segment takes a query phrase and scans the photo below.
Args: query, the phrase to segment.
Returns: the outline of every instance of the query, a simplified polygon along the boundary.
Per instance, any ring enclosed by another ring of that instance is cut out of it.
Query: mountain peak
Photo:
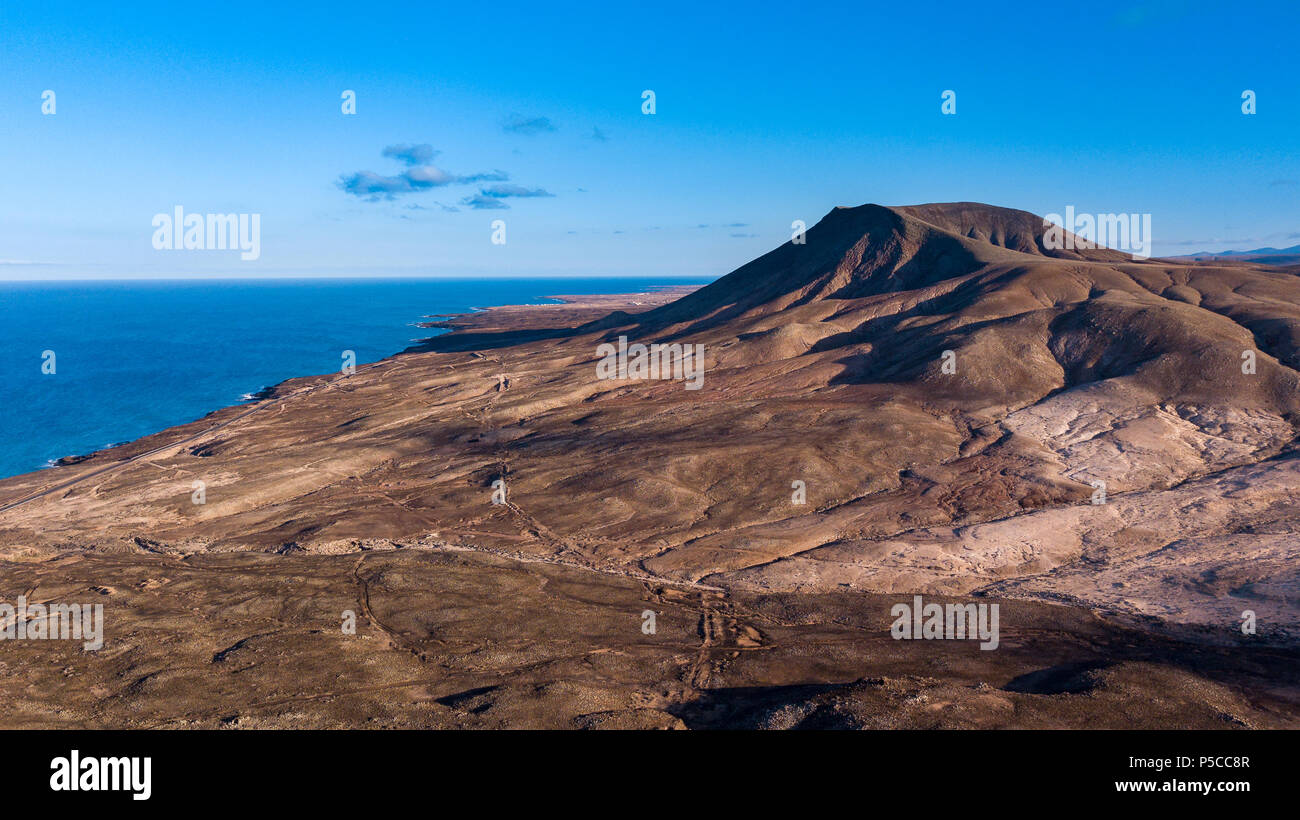
[[[1131,262],[1131,256],[1108,248],[1098,248],[1076,237],[1072,249],[1050,249],[1044,245],[1044,219],[1029,212],[972,202],[954,202],[889,207],[873,203],[834,207],[801,237],[796,237],[682,300],[643,315],[645,324],[668,324],[699,319],[721,311],[728,317],[759,308],[764,314],[819,299],[849,299],[913,289],[969,274],[990,264],[1041,261],[1053,259],[1112,263]]]

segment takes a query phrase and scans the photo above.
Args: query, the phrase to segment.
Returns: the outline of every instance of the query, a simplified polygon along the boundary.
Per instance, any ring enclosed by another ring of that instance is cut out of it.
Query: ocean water
[[[241,402],[260,389],[292,377],[340,371],[343,350],[355,351],[357,365],[379,360],[441,331],[416,327],[428,314],[457,313],[494,305],[543,303],[550,294],[631,293],[666,285],[703,284],[679,279],[565,279],[505,280],[377,279],[0,282],[0,478],[45,467],[59,457],[84,454],[202,417],[211,410]],[[54,374],[43,374],[47,351],[54,351]]]

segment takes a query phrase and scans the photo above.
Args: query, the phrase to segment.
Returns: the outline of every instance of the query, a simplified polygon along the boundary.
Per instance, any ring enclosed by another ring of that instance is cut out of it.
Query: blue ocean
[[[669,285],[703,284],[679,279],[482,279],[370,279],[0,282],[0,408],[5,422],[0,441],[0,477],[36,470],[63,456],[84,454],[199,418],[211,410],[248,400],[256,391],[289,378],[339,371],[343,350],[355,351],[357,365],[384,358],[442,331],[417,327],[430,314],[459,313],[493,305],[545,303],[549,295],[638,292]]]

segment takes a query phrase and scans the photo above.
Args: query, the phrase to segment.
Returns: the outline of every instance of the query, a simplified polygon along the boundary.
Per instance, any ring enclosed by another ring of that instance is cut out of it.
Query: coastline
[[[434,339],[460,332],[468,332],[484,325],[472,318],[500,311],[510,312],[512,320],[519,320],[518,312],[532,309],[590,305],[635,303],[634,297],[654,298],[656,294],[671,293],[676,297],[695,290],[703,285],[681,285],[667,284],[650,291],[581,295],[546,295],[541,298],[555,300],[547,303],[508,303],[471,308],[465,311],[422,315],[412,326],[424,329],[446,329],[447,333],[411,340],[411,344],[372,362],[358,365],[358,369],[383,363],[408,353],[423,350]],[[305,379],[330,378],[338,374],[321,374],[317,373],[290,377],[248,393],[237,403],[219,406],[194,419],[167,426],[148,433],[87,452],[70,454],[48,460],[45,465],[35,469],[0,478],[0,510],[4,509],[3,484],[8,481],[58,468],[74,467],[95,459],[109,458],[116,451],[133,447],[143,441],[166,435],[171,429],[184,428],[238,408],[249,407],[281,397],[285,385]]]
[[[115,654],[46,663],[58,647],[38,648],[23,668],[42,684],[67,665],[108,695],[60,702],[58,720],[116,727],[368,725],[414,727],[614,725],[698,727],[782,725],[786,696],[802,710],[831,710],[845,726],[954,727],[1160,726],[1173,721],[1200,728],[1297,725],[1296,696],[1285,677],[1298,651],[1260,636],[1249,669],[1233,665],[1241,646],[1127,621],[1088,603],[928,590],[927,600],[1001,606],[1003,635],[997,653],[963,641],[927,643],[891,639],[890,614],[901,593],[849,584],[764,589],[728,570],[743,548],[763,548],[751,524],[705,511],[703,532],[682,529],[673,552],[661,542],[672,516],[700,509],[682,490],[694,463],[720,460],[755,443],[769,462],[781,453],[728,418],[729,444],[719,447],[711,426],[692,438],[702,408],[752,414],[750,395],[728,395],[720,374],[716,402],[701,403],[675,385],[593,385],[589,358],[603,330],[583,326],[612,310],[648,310],[681,294],[579,296],[549,305],[508,305],[431,320],[447,332],[342,376],[301,376],[276,384],[259,403],[227,406],[68,467],[0,480],[0,562],[20,585],[104,596]],[[50,726],[49,703],[41,701],[5,725]],[[823,410],[861,418],[864,405],[831,397]],[[338,633],[342,610],[357,615],[357,636]],[[658,635],[642,633],[640,614],[658,612]],[[511,488],[504,504],[488,500],[501,476]],[[791,519],[796,532],[820,527],[817,515]],[[206,485],[205,503],[192,502],[193,482]],[[1150,710],[1153,687],[1166,706]],[[789,681],[820,681],[791,691]],[[713,540],[728,548],[701,552]]]
[[[654,290],[616,294],[560,295],[547,296],[552,302],[537,304],[504,304],[447,314],[429,314],[417,326],[448,331],[421,339],[408,348],[357,367],[356,373],[399,367],[405,357],[426,353],[465,354],[477,361],[494,358],[494,349],[546,339],[558,330],[565,332],[619,310],[628,315],[673,301],[700,286],[667,285]],[[184,424],[174,425],[127,442],[68,459],[55,470],[49,468],[0,479],[0,514],[56,491],[70,491],[88,479],[185,447],[191,456],[207,456],[213,445],[201,443],[231,426],[278,406],[283,413],[284,403],[344,384],[350,378],[331,373],[292,377],[258,391],[256,400],[220,407]],[[1120,609],[1109,609],[1085,601],[1028,597],[1021,599],[1088,612],[1118,626],[1197,645],[1231,645],[1202,624],[1171,621]],[[1283,648],[1295,645],[1295,635],[1259,635],[1258,642]],[[43,486],[42,477],[50,477],[54,487]],[[763,587],[741,582],[758,592]]]

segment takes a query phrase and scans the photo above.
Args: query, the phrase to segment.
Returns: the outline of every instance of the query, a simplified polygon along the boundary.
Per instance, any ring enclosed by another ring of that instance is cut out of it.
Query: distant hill
[[[1199,261],[1243,261],[1255,264],[1270,265],[1291,265],[1300,264],[1300,244],[1285,248],[1266,247],[1250,250],[1233,250],[1218,252],[1201,252],[1191,255],[1172,258]]]

